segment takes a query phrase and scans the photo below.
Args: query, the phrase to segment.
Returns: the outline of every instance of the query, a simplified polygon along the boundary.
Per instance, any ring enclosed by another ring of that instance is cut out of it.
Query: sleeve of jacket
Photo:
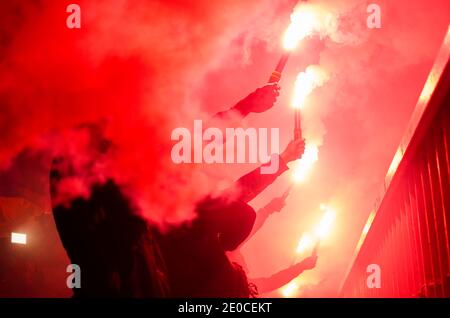
[[[235,182],[234,186],[238,194],[237,199],[247,203],[253,199],[267,187],[275,181],[277,177],[284,173],[285,171],[289,169],[286,164],[279,155],[273,156],[271,162],[274,160],[278,160],[278,170],[274,173],[269,173],[265,174],[261,173],[261,168],[270,165],[271,163],[265,164],[257,168],[243,176]]]

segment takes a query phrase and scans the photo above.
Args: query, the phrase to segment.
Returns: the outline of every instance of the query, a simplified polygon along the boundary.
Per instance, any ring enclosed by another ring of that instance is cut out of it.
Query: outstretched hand
[[[304,271],[313,269],[316,265],[318,257],[316,255],[312,255],[295,264],[292,268],[295,269],[296,273],[296,275],[298,275]]]
[[[283,209],[286,204],[285,202],[286,198],[286,196],[280,196],[282,197],[277,197],[271,200],[267,205],[267,210],[271,212],[279,212]]]
[[[308,270],[312,269],[316,266],[317,260],[318,259],[317,255],[313,255],[311,256],[306,258],[302,261],[303,267],[304,270]]]
[[[246,115],[250,113],[261,113],[271,108],[275,103],[279,94],[280,86],[276,83],[271,83],[257,89],[242,100],[238,103],[235,107],[241,114]]]

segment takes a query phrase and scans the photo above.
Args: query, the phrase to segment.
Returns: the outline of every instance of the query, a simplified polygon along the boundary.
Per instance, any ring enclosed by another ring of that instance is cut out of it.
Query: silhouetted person
[[[79,197],[74,199],[68,204],[62,204],[57,201],[60,183],[72,177],[77,177],[77,171],[73,167],[73,159],[67,156],[54,160],[51,172],[51,191],[54,219],[63,245],[72,263],[80,266],[81,272],[81,288],[73,288],[74,297],[163,297],[167,295],[168,291],[164,265],[157,245],[153,240],[153,229],[140,217],[135,214],[136,209],[113,180],[109,180],[104,183],[91,185],[89,198]],[[95,160],[106,154],[108,150],[108,142],[102,139],[95,125],[78,128],[87,129],[90,135],[93,149],[98,150]]]
[[[262,174],[259,167],[248,173],[235,182],[233,186],[222,193],[221,197],[214,199],[209,198],[198,204],[197,209],[197,217],[192,223],[171,229],[168,233],[162,234],[159,239],[168,271],[168,276],[170,284],[171,296],[176,297],[247,297],[256,295],[256,290],[254,284],[250,283],[244,270],[240,265],[229,260],[226,253],[234,250],[247,239],[253,228],[256,215],[252,207],[247,204],[268,186],[279,176],[288,169],[287,163],[300,158],[304,150],[304,140],[295,140],[290,142],[284,152],[280,155],[276,154],[272,159],[278,162],[278,170],[271,174]],[[262,112],[272,107],[279,93],[279,87],[275,83],[258,89],[227,111],[216,114],[215,118],[231,118],[236,115],[245,116],[252,112]],[[265,165],[271,166],[271,161]]]
[[[166,264],[171,293],[170,297],[249,297],[252,292],[246,278],[245,272],[236,265],[230,262],[225,253],[227,251],[232,250],[240,244],[250,232],[255,218],[255,211],[248,205],[239,201],[229,201],[223,198],[212,199],[208,198],[197,206],[197,218],[190,223],[173,228],[159,237],[160,246]]]
[[[243,267],[246,272],[248,272],[248,268],[244,256],[240,253],[240,248],[248,242],[262,227],[265,223],[269,216],[276,212],[280,212],[285,205],[285,201],[289,193],[290,193],[291,187],[289,187],[282,196],[274,198],[266,205],[258,210],[256,213],[256,217],[254,225],[251,232],[238,248],[228,254],[231,260],[235,261]]]
[[[267,293],[273,291],[282,287],[300,275],[303,271],[311,269],[315,267],[317,259],[316,251],[313,255],[291,266],[268,277],[254,278],[249,278],[249,281],[256,287],[258,294]],[[256,213],[256,218],[255,223],[251,232],[245,241],[241,244],[239,248],[234,251],[230,254],[231,259],[236,260],[248,273],[248,271],[244,256],[240,252],[240,248],[262,227],[270,215],[276,212],[280,212],[285,205],[285,201],[291,189],[290,186],[281,197],[277,197],[273,199]]]
[[[235,249],[250,233],[255,218],[254,211],[247,203],[287,169],[286,163],[299,157],[304,149],[304,141],[290,142],[287,149],[279,158],[280,168],[275,175],[261,175],[259,169],[248,174],[239,180],[234,191],[239,194],[234,199],[226,196],[216,199],[207,199],[197,206],[198,218],[190,224],[185,224],[167,233],[160,233],[135,214],[136,209],[113,180],[92,185],[89,198],[79,197],[71,201],[69,205],[61,204],[57,201],[59,184],[72,177],[78,178],[76,169],[70,169],[74,159],[67,156],[55,159],[51,174],[52,201],[55,221],[63,244],[71,261],[81,267],[81,289],[74,289],[75,296],[113,296],[126,297],[130,296],[155,297],[167,296],[206,297],[246,297],[252,294],[251,287],[248,283],[245,273],[239,265],[230,263],[224,251]],[[232,108],[231,112],[237,112],[244,116],[251,112],[260,112],[272,107],[278,95],[278,87],[274,85],[259,89]],[[107,155],[110,143],[102,138],[101,133],[96,125],[87,125],[81,129],[88,129],[92,138],[92,148],[97,150],[98,154],[92,156],[93,163],[99,157]]]
[[[250,234],[247,238],[242,245],[252,238],[262,227],[270,216],[274,213],[279,212],[283,209],[285,205],[285,201],[290,192],[291,188],[289,187],[282,196],[274,198],[266,205],[257,211],[255,223],[252,230]]]
[[[260,166],[248,173],[235,182],[233,187],[223,192],[222,196],[215,198],[208,198],[197,205],[197,216],[192,223],[176,227],[161,235],[158,240],[165,260],[171,293],[172,297],[248,297],[256,295],[256,288],[248,279],[244,269],[238,264],[230,261],[225,252],[233,251],[247,239],[251,232],[256,218],[256,214],[251,206],[247,203],[267,187],[280,175],[288,169],[286,163],[300,158],[304,150],[304,141],[292,141],[283,153],[272,160],[278,160],[280,164],[277,172],[273,174],[261,174]]]

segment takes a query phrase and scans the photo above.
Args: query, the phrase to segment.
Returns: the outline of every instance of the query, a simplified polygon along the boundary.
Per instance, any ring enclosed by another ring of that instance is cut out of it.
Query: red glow
[[[290,58],[280,82],[282,89],[276,105],[266,112],[252,114],[243,120],[237,117],[216,125],[280,129],[280,151],[292,138],[292,108],[300,109],[306,148],[303,157],[250,204],[257,210],[295,182],[284,208],[269,218],[262,228],[241,250],[250,277],[267,277],[309,254],[320,239],[318,267],[268,296],[301,297],[319,297],[336,296],[355,254],[355,247],[362,248],[376,214],[370,214],[380,189],[389,185],[405,155],[404,143],[398,148],[418,98],[423,112],[441,78],[436,75],[426,79],[450,22],[447,0],[399,0],[382,2],[382,29],[367,28],[367,0],[301,2],[292,13],[292,0],[222,1],[199,0],[193,1],[76,1],[82,9],[82,29],[67,29],[65,5],[57,1],[4,1],[0,13],[0,181],[0,208],[0,218],[12,222],[29,213],[23,204],[10,204],[9,200],[28,199],[39,206],[39,211],[49,211],[48,167],[52,159],[44,160],[46,167],[35,168],[33,160],[20,162],[22,151],[44,152],[51,158],[63,153],[73,155],[77,175],[61,183],[58,202],[68,202],[76,196],[89,197],[91,184],[113,178],[121,185],[145,218],[159,225],[175,224],[192,219],[195,203],[207,194],[215,194],[255,166],[246,164],[176,165],[170,159],[172,129],[179,127],[190,127],[194,119],[210,120],[214,113],[227,109],[265,82],[281,52],[290,51]],[[406,174],[410,187],[398,199],[403,205],[391,232],[398,236],[376,237],[380,241],[407,242],[413,235],[402,237],[408,228],[422,230],[417,219],[418,211],[426,208],[430,220],[448,207],[448,159],[440,148],[433,153],[425,152],[436,144],[450,148],[450,140],[438,140],[423,151],[423,161],[417,161],[421,175]],[[415,256],[401,255],[403,263],[416,262],[411,276],[424,285],[431,275],[446,267],[446,242],[440,233],[447,221],[442,218],[432,223],[439,231],[428,230],[438,248],[426,252],[443,263],[426,269]],[[113,146],[112,155],[101,160],[94,153],[85,131],[73,129],[85,123],[96,123]],[[9,239],[12,229],[0,225],[8,244],[26,242],[21,236]],[[317,208],[322,201],[331,203],[321,212]],[[394,267],[386,255],[384,266]],[[441,131],[448,132],[448,127],[436,125]],[[421,116],[412,117],[416,125]],[[383,255],[394,253],[386,248]],[[445,176],[437,180],[438,171]]]

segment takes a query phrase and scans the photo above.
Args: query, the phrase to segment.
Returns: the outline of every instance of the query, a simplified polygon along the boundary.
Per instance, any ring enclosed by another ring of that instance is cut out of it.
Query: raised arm
[[[237,196],[237,199],[245,202],[249,202],[264,190],[268,186],[275,181],[275,179],[287,170],[288,170],[287,163],[301,158],[305,148],[305,143],[303,139],[292,140],[288,145],[281,155],[272,156],[271,162],[262,166],[270,166],[274,164],[273,161],[277,159],[278,167],[276,172],[272,174],[265,174],[261,173],[261,167],[259,167],[238,179],[233,186],[233,188],[226,191],[232,193]]]
[[[290,187],[282,196],[274,198],[265,206],[258,210],[256,214],[256,219],[252,231],[246,240],[247,241],[262,227],[270,215],[276,212],[280,212],[285,205],[285,201],[289,193],[290,189]]]
[[[271,276],[266,278],[262,278],[250,279],[250,282],[256,285],[258,289],[258,293],[261,294],[273,291],[287,284],[295,278],[299,276],[302,272],[306,270],[313,269],[316,265],[317,260],[317,256],[313,255],[292,266],[277,273]]]
[[[272,84],[267,84],[264,86],[257,89],[228,110],[217,113],[214,117],[224,119],[228,118],[232,118],[237,115],[245,117],[250,113],[260,113],[272,108],[276,100],[279,95],[280,86],[275,83]]]

